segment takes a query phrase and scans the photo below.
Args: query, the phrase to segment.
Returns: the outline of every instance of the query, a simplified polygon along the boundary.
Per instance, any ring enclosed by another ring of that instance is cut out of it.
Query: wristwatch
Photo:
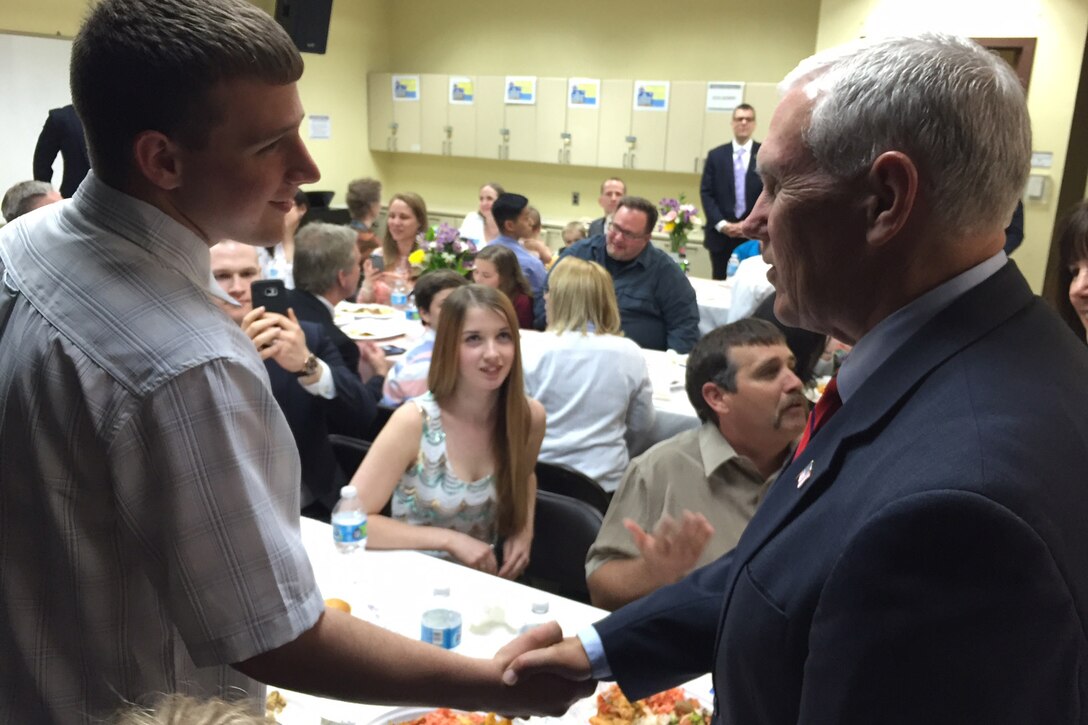
[[[316,355],[311,352],[305,361],[302,369],[294,373],[295,377],[302,378],[311,376],[318,371],[318,359]]]

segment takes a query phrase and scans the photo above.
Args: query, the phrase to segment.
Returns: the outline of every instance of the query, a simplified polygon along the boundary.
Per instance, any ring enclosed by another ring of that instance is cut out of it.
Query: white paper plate
[[[390,339],[406,335],[408,331],[406,321],[401,319],[385,319],[363,318],[341,325],[341,330],[350,338],[354,340],[365,340],[376,341]]]

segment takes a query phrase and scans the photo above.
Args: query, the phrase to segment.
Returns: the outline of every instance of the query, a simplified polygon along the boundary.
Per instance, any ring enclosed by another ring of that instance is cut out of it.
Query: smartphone
[[[266,311],[281,314],[286,316],[289,305],[287,297],[287,291],[284,281],[280,279],[260,280],[252,282],[251,287],[252,302],[254,307],[264,306]]]
[[[384,259],[381,255],[374,254],[369,257],[374,271],[379,272],[384,271]]]
[[[380,348],[385,354],[389,356],[393,356],[400,355],[407,351],[403,348],[392,345],[385,345]]]

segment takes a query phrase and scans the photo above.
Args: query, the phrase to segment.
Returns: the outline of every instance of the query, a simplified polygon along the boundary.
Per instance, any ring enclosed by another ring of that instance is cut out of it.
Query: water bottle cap
[[[531,611],[535,614],[544,614],[548,613],[549,609],[549,603],[546,601],[537,601],[532,603],[531,607]]]
[[[355,498],[357,495],[357,491],[353,485],[347,485],[341,488],[340,493],[341,498]]]

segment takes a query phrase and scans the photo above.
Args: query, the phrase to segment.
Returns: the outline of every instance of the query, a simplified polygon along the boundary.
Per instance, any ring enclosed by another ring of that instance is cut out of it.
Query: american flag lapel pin
[[[796,488],[801,488],[808,480],[811,477],[814,465],[814,461],[809,461],[805,468],[798,474]]]

